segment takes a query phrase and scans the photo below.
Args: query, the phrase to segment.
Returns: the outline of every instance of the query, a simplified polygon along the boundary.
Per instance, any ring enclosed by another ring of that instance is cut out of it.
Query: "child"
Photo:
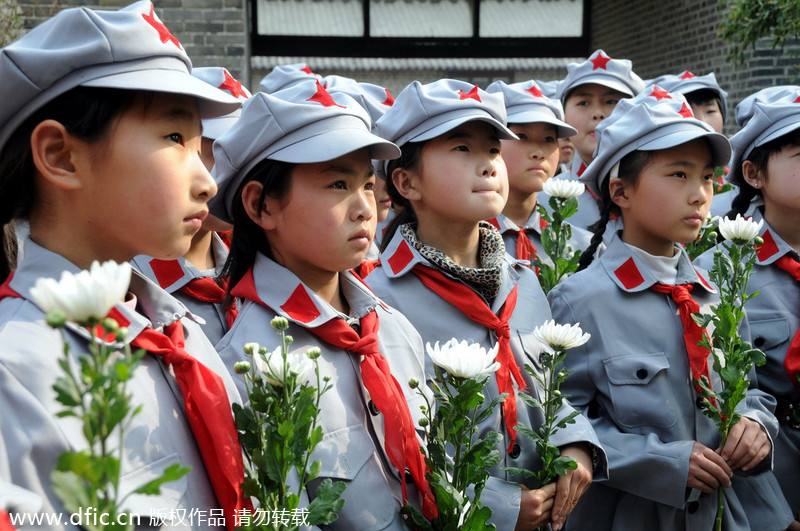
[[[546,97],[535,82],[525,82],[508,85],[498,80],[487,87],[487,92],[503,94],[509,128],[520,140],[501,140],[503,159],[507,169],[509,188],[508,199],[501,215],[489,221],[503,234],[506,251],[517,259],[530,263],[537,257],[552,265],[542,246],[540,233],[544,226],[537,209],[537,195],[542,189],[544,182],[554,176],[559,159],[559,151],[557,140],[574,135],[576,130],[563,122],[563,112],[559,103]],[[572,239],[568,243],[575,249],[586,250],[592,235],[579,227],[572,227]]]
[[[183,257],[173,260],[161,260],[144,255],[134,258],[131,264],[181,302],[195,314],[204,320],[203,330],[212,344],[216,344],[229,329],[237,313],[235,305],[231,305],[226,311],[223,306],[225,292],[224,281],[219,284],[216,280],[227,258],[231,227],[209,214],[193,238],[189,251]],[[210,173],[214,164],[212,148],[213,141],[234,124],[240,115],[240,109],[220,117],[202,119],[202,132],[201,157],[206,168]],[[193,69],[192,75],[242,101],[250,97],[250,92],[223,67],[205,67]]]
[[[736,107],[737,119],[743,123],[742,129],[731,138],[733,149],[730,180],[740,188],[728,217],[752,215],[754,221],[765,221],[760,234],[765,243],[758,248],[758,258],[748,284],[748,292],[759,294],[746,303],[747,318],[754,344],[766,354],[767,364],[756,368],[759,388],[777,398],[776,416],[781,425],[778,435],[774,440],[775,473],[795,517],[800,513],[800,458],[800,384],[797,373],[800,368],[800,357],[798,333],[800,326],[800,288],[798,272],[798,250],[800,246],[800,196],[797,178],[797,155],[800,149],[800,86],[789,86],[764,89],[748,97]],[[713,252],[709,251],[696,260],[703,268],[713,265]]]
[[[653,80],[648,84],[657,85],[668,92],[683,94],[690,105],[693,113],[696,118],[712,126],[713,130],[722,134],[727,116],[727,93],[719,86],[713,72],[699,77],[687,70],[678,75],[663,75]],[[726,183],[721,173],[716,179],[715,192],[711,207],[711,216],[722,216],[730,209],[731,203],[736,194],[736,190],[730,190],[720,193],[720,188]]]
[[[324,83],[322,76],[315,74],[306,63],[296,63],[294,64],[280,65],[273,68],[260,82],[260,91],[267,93],[272,93],[292,86],[298,83],[310,80],[316,80]]]
[[[572,371],[561,389],[591,420],[609,456],[609,481],[591,486],[569,523],[571,529],[656,530],[711,529],[717,511],[716,488],[726,486],[723,530],[782,530],[789,524],[788,509],[778,503],[777,485],[770,470],[771,441],[778,425],[768,408],[769,399],[757,390],[750,390],[738,410],[743,416],[730,433],[725,447],[720,450],[717,426],[702,411],[692,380],[709,375],[708,351],[697,345],[703,331],[691,319],[692,312],[710,312],[709,305],[717,300],[716,293],[702,274],[694,269],[681,244],[696,238],[710,206],[715,166],[727,161],[731,150],[727,139],[693,117],[683,97],[654,87],[632,99],[620,101],[612,115],[599,125],[596,157],[581,178],[604,201],[609,201],[624,223],[598,261],[556,286],[548,296],[556,321],[577,323],[592,336],[586,344],[568,352],[565,366]],[[721,385],[717,373],[710,373],[712,387]],[[605,228],[607,214],[596,227],[599,235]],[[764,499],[750,504],[752,493],[759,493]]]
[[[422,493],[424,513],[431,515],[436,505],[424,474],[426,469],[414,427],[422,400],[406,383],[413,377],[423,382],[421,340],[409,323],[397,311],[387,308],[349,269],[360,265],[375,232],[374,176],[370,160],[397,157],[398,147],[370,133],[369,115],[351,98],[343,93],[329,94],[314,80],[270,95],[258,93],[245,103],[239,123],[215,142],[215,175],[221,190],[211,209],[223,220],[234,223],[233,243],[226,270],[230,275],[231,295],[245,300],[234,325],[217,347],[228,368],[244,358],[243,345],[254,341],[266,346],[275,344],[278,338],[268,323],[276,314],[288,318],[293,350],[302,353],[312,346],[321,347],[320,377],[330,377],[331,390],[322,396],[320,421],[324,436],[311,457],[323,462],[319,479],[311,484],[308,495],[313,501],[319,481],[325,478],[345,481],[344,505],[332,529],[404,529],[404,522],[399,512],[404,500],[417,506]]]
[[[556,175],[569,172],[575,152],[575,147],[572,141],[571,137],[560,137],[557,139],[560,155],[558,167],[556,171]],[[552,99],[557,99],[556,93],[560,80],[542,81],[536,81],[536,83],[540,88],[546,97]],[[563,105],[561,108],[562,121],[563,119]]]
[[[486,388],[487,400],[501,392],[508,392],[507,405],[483,422],[479,432],[496,431],[504,436],[497,448],[503,458],[489,471],[492,476],[482,495],[482,502],[493,510],[491,521],[500,529],[531,529],[552,520],[557,530],[592,479],[592,455],[596,450],[595,438],[584,418],[558,433],[553,442],[578,462],[578,468],[547,487],[503,471],[503,465],[536,470],[541,464],[532,441],[516,433],[517,419],[537,430],[542,423],[541,411],[527,406],[516,393],[523,387],[535,394],[538,387],[522,367],[526,364],[537,365],[541,348],[531,331],[551,315],[535,274],[506,255],[501,234],[485,220],[500,215],[507,195],[507,178],[500,152],[500,139],[516,138],[505,126],[506,115],[502,95],[488,93],[465,82],[445,79],[426,85],[415,81],[405,88],[377,124],[380,134],[402,147],[401,159],[387,163],[387,183],[392,200],[404,207],[387,230],[380,266],[365,279],[376,294],[409,318],[426,343],[444,342],[454,337],[490,348],[500,341],[497,360],[503,365]],[[430,359],[426,359],[426,375],[435,373]],[[568,414],[572,409],[565,403],[559,414]]]
[[[47,516],[64,511],[49,479],[61,452],[85,450],[87,444],[75,419],[62,418],[53,385],[62,371],[58,362],[63,356],[62,335],[46,326],[43,313],[28,295],[36,280],[86,268],[94,261],[126,262],[142,252],[165,260],[184,255],[207,212],[206,203],[217,187],[200,160],[201,117],[230,113],[240,103],[190,75],[191,62],[178,41],[155,15],[152,3],[142,0],[118,11],[95,11],[85,8],[65,9],[0,52],[0,90],[4,104],[0,113],[0,224],[14,217],[28,218],[30,230],[17,271],[5,280],[0,308],[0,386],[0,482],[13,484],[42,497],[41,513]],[[192,469],[183,479],[163,485],[160,496],[131,496],[123,506],[145,525],[181,525],[195,530],[234,524],[234,512],[247,506],[238,487],[243,477],[242,458],[229,402],[239,400],[235,385],[197,323],[184,306],[147,279],[134,272],[127,300],[114,306],[128,332],[126,343],[158,353],[145,355],[126,385],[140,411],[127,426],[121,460],[120,492],[124,493],[160,475],[165,467],[179,461]],[[88,352],[88,331],[71,325],[65,333],[72,357]],[[73,529],[69,514],[61,514],[62,521],[50,529]],[[194,510],[206,515],[203,521],[186,516]]]
[[[370,83],[358,82],[352,79],[334,75],[329,75],[324,80],[324,84],[329,93],[334,94],[338,92],[342,92],[354,98],[369,114],[374,132],[375,122],[393,105],[394,100],[388,89]],[[375,237],[365,259],[370,260],[379,260],[379,244],[382,237],[382,229],[390,212],[391,202],[386,187],[386,179],[383,169],[383,161],[373,161],[373,169],[377,177],[373,190],[377,206],[376,215],[377,226]]]
[[[596,145],[595,128],[603,119],[607,118],[621,99],[635,96],[644,89],[644,81],[631,70],[631,61],[624,59],[612,59],[602,50],[598,49],[585,62],[568,64],[568,72],[565,78],[558,84],[556,96],[562,103],[566,122],[578,131],[572,138],[576,151],[569,174],[562,178],[578,179],[586,167],[592,160]],[[573,225],[586,229],[592,226],[600,217],[597,200],[588,188],[579,198],[578,212],[570,220]],[[547,205],[547,199],[539,198],[542,204]]]

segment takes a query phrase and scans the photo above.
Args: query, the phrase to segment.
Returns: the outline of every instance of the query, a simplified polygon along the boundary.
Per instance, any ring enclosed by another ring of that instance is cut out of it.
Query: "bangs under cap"
[[[223,67],[200,67],[192,70],[192,75],[197,78],[243,102],[251,96],[249,90],[240,82],[233,77],[228,70]],[[202,120],[203,132],[201,136],[214,140],[220,136],[232,126],[238,119],[241,113],[241,109],[238,109],[233,112],[220,117],[208,118]]]
[[[733,155],[729,165],[731,169],[726,178],[734,184],[739,185],[743,184],[733,175],[741,173],[735,171],[750,155],[754,149],[800,128],[800,86],[790,85],[772,87],[760,90],[744,99],[736,108],[736,121],[742,127],[730,140],[733,147]]]
[[[644,81],[632,71],[632,62],[627,59],[612,59],[601,49],[600,48],[585,61],[581,63],[572,63],[567,66],[567,75],[558,85],[556,97],[565,106],[567,96],[577,86],[587,84],[599,84],[626,94],[632,97],[637,95],[645,89]]]
[[[260,91],[267,93],[273,93],[293,86],[306,81],[319,81],[325,86],[322,76],[315,74],[306,63],[293,63],[295,64],[280,65],[273,68],[260,82]]]
[[[599,195],[613,166],[628,154],[634,151],[655,151],[675,147],[700,138],[707,138],[715,165],[722,166],[729,160],[731,152],[730,143],[724,135],[715,133],[709,125],[695,118],[683,95],[670,93],[657,86],[654,86],[634,98],[621,100],[614,109],[609,117],[599,123],[596,128],[597,142],[595,157],[580,177],[580,181],[590,188],[595,194]]]
[[[215,163],[212,173],[219,187],[218,194],[208,202],[212,213],[224,221],[231,223],[236,190],[249,171],[265,159],[294,163],[312,163],[328,161],[366,147],[372,159],[393,159],[400,156],[400,150],[393,144],[371,133],[368,113],[351,97],[343,93],[329,94],[318,81],[307,81],[273,94],[257,93],[244,103],[240,119],[224,134],[214,142],[213,150]]]
[[[545,95],[543,91],[535,81],[507,84],[502,81],[496,81],[489,85],[486,90],[490,93],[498,93],[503,95],[507,113],[507,123],[512,124],[523,124],[541,122],[555,126],[558,138],[570,137],[577,134],[577,130],[563,121],[564,117],[562,105],[556,100],[552,100]]]
[[[325,77],[327,91],[331,94],[341,92],[349,95],[366,110],[370,117],[372,133],[376,133],[375,122],[394,104],[394,100],[388,89],[370,83],[358,82],[353,79],[334,75]],[[374,160],[373,167],[377,177],[385,181],[386,177],[383,160]]]
[[[457,80],[444,79],[424,85],[418,81],[414,81],[402,90],[395,100],[394,104],[376,123],[377,133],[384,138],[400,146],[408,142],[419,142],[432,139],[453,129],[466,122],[477,120],[487,122],[495,128],[502,139],[518,139],[506,126],[506,110],[502,95],[486,93],[476,85]]]
[[[197,97],[201,117],[219,116],[234,111],[241,104],[228,95],[191,76],[191,62],[177,38],[173,36],[156,15],[150,0],[143,0],[116,11],[97,11],[85,7],[65,9],[31,30],[24,36],[0,50],[0,101],[0,150],[10,136],[24,121],[45,104],[75,87],[82,86],[172,93]]]
[[[685,71],[677,75],[663,75],[647,82],[648,87],[653,85],[657,85],[668,92],[681,94],[685,95],[692,92],[705,89],[710,90],[716,93],[720,99],[722,116],[727,121],[728,94],[719,85],[713,72],[707,74],[699,77],[688,70]]]

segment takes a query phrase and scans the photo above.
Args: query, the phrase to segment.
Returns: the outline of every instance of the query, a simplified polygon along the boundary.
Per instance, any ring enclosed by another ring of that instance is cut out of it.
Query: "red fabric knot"
[[[503,403],[503,418],[510,441],[507,451],[511,453],[516,441],[517,409],[516,394],[512,377],[519,389],[523,389],[525,384],[521,371],[516,361],[510,346],[510,328],[508,322],[515,308],[517,300],[517,285],[512,289],[497,316],[475,291],[462,283],[449,278],[439,271],[422,265],[418,265],[412,270],[424,285],[454,306],[470,319],[494,331],[498,340],[498,352],[495,359],[501,365],[495,374],[499,392],[507,394]]]
[[[188,295],[200,301],[215,304],[221,304],[224,302],[227,285],[227,279],[220,285],[212,277],[204,277],[191,280],[185,285],[179,289],[180,292]],[[238,310],[235,299],[225,313],[226,323],[229,330],[238,315]]]
[[[539,256],[536,248],[530,239],[527,234],[527,230],[523,228],[517,231],[516,244],[517,260],[526,260],[530,262],[533,268],[533,261]],[[541,268],[535,267],[535,271],[538,277]]]
[[[800,392],[800,383],[797,378],[800,378],[800,329],[798,329],[792,339],[785,355],[783,366],[786,373],[797,391]],[[800,263],[788,255],[784,254],[774,262],[775,266],[787,272],[796,281],[800,281]]]

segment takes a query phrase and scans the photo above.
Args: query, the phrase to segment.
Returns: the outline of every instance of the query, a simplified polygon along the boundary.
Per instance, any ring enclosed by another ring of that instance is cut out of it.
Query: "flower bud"
[[[429,423],[428,419],[424,417],[421,417],[418,422],[419,426],[423,427],[427,427]]]
[[[713,252],[713,254],[715,257],[719,257],[723,254],[721,250],[717,249]]]
[[[106,318],[101,321],[102,327],[108,332],[114,333],[119,327],[118,323],[115,319],[111,318]]]
[[[245,354],[252,356],[255,352],[259,350],[259,344],[255,342],[249,342],[244,345],[243,349]]]
[[[277,316],[272,319],[270,323],[273,328],[277,331],[284,331],[288,329],[289,325],[288,321],[285,317]]]
[[[412,389],[417,389],[419,386],[419,380],[415,378],[411,378],[408,382],[409,387]]]
[[[763,245],[764,241],[760,236],[756,236],[754,239],[754,243],[757,245]]]
[[[250,363],[246,361],[239,361],[234,364],[234,372],[237,374],[247,374],[250,370]]]
[[[293,337],[289,335],[286,335],[284,339],[287,347],[292,343],[293,343]]]
[[[46,321],[49,326],[53,328],[61,328],[65,326],[67,320],[67,316],[65,312],[61,310],[57,309],[51,311],[47,313],[46,317]]]
[[[310,347],[306,353],[307,357],[312,360],[318,359],[321,355],[322,353],[320,348],[318,347]]]
[[[127,336],[129,331],[127,327],[121,327],[117,329],[115,333],[115,337],[116,341],[120,342],[124,341]]]

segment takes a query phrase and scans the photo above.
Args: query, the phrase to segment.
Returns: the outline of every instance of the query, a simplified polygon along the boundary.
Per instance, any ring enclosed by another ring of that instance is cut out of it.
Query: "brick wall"
[[[670,0],[634,2],[623,0],[592,0],[591,27],[592,49],[602,48],[613,57],[632,59],[635,72],[647,80],[663,74],[676,74],[686,69],[700,75],[713,71],[722,88],[729,93],[729,117],[732,118],[736,104],[749,94],[767,86],[798,83],[795,65],[799,62],[787,52],[781,53],[773,51],[765,41],[753,52],[748,53],[748,60],[740,68],[725,60],[729,50],[728,43],[717,38],[716,33],[724,14],[718,0]],[[730,118],[726,126],[726,132],[732,133],[739,129]]]
[[[157,13],[171,31],[181,42],[195,66],[223,66],[229,69],[236,78],[245,79],[249,76],[249,41],[247,35],[246,0],[154,0]],[[133,0],[55,0],[51,2],[44,0],[19,0],[26,29],[30,29],[63,8],[77,6],[114,9],[130,4]]]

